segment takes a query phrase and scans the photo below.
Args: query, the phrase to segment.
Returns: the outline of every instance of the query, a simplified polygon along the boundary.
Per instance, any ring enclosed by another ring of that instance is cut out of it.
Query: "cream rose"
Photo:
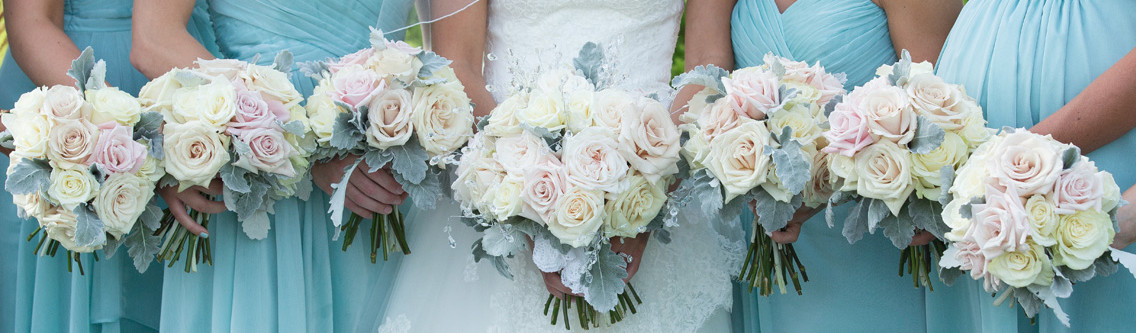
[[[347,111],[334,104],[331,98],[321,92],[321,88],[317,87],[308,102],[306,106],[309,121],[317,142],[321,144],[329,144],[334,131],[334,125],[337,117],[342,113]]]
[[[592,90],[584,89],[579,89],[567,95],[567,109],[566,107],[567,117],[566,124],[569,131],[573,133],[579,132],[585,128],[592,126],[593,122],[591,112],[591,106],[595,94]]]
[[[367,67],[380,73],[388,80],[397,80],[408,83],[417,77],[422,65],[421,61],[413,55],[395,48],[388,47],[380,51],[375,52],[366,62]]]
[[[552,218],[560,198],[568,187],[563,171],[563,164],[552,155],[544,155],[536,164],[524,170],[524,187],[520,197],[524,204],[522,215],[543,225]]]
[[[481,200],[489,188],[500,182],[505,173],[503,167],[492,158],[481,153],[485,143],[484,136],[480,135],[474,137],[468,150],[462,157],[458,164],[456,171],[457,178],[451,186],[454,191],[454,197],[467,208],[481,209],[486,206]]]
[[[1020,196],[1010,187],[1005,193],[988,184],[985,203],[973,205],[974,218],[973,225],[967,236],[978,244],[987,258],[995,258],[1007,252],[1028,250],[1026,246],[1030,228],[1030,223]]]
[[[32,194],[22,195],[16,194],[12,195],[13,202],[20,210],[18,216],[22,218],[33,218],[40,219],[44,217],[53,206],[37,192]]]
[[[46,118],[47,116],[44,110],[44,100],[46,96],[46,87],[39,87],[25,93],[21,94],[19,98],[15,103],[12,109],[7,111],[11,113],[23,116],[33,114],[39,115]]]
[[[526,106],[516,111],[515,115],[520,123],[535,127],[542,127],[554,132],[564,129],[566,127],[567,115],[563,107],[564,102],[558,93],[537,92],[530,95]]]
[[[104,224],[105,230],[116,238],[120,238],[129,232],[144,211],[154,193],[153,185],[146,179],[127,174],[115,174],[107,178],[94,201],[95,211]]]
[[[618,137],[618,149],[620,153],[634,169],[638,171],[652,183],[657,183],[661,177],[667,176],[678,172],[677,163],[679,159],[680,141],[680,133],[677,127],[671,120],[670,115],[662,104],[649,98],[641,98],[636,102],[635,107],[625,116],[622,128]]]
[[[1084,210],[1071,215],[1062,215],[1055,234],[1057,245],[1053,253],[1055,264],[1067,266],[1072,269],[1079,270],[1090,267],[1095,260],[1107,251],[1115,236],[1111,220],[1108,214],[1093,210]]]
[[[249,90],[260,92],[267,99],[274,99],[288,107],[299,104],[303,100],[303,96],[296,90],[292,83],[288,78],[288,74],[279,71],[270,66],[250,65],[241,73],[241,77]]]
[[[889,141],[880,141],[862,150],[855,158],[855,171],[859,177],[857,181],[857,193],[865,197],[882,200],[887,204],[893,214],[898,216],[900,209],[914,188],[911,170],[911,156],[910,152]]]
[[[524,93],[519,93],[511,96],[499,104],[491,112],[487,124],[483,129],[487,134],[500,137],[504,136],[520,134],[523,130],[519,121],[515,115],[518,111],[527,107],[528,99],[528,95]]]
[[[811,178],[804,189],[803,196],[804,204],[809,207],[818,207],[827,203],[829,198],[833,192],[834,175],[830,170],[829,163],[830,159],[824,154],[817,153],[813,147],[812,151],[806,151],[807,156],[812,156],[812,162],[810,166],[810,172]]]
[[[84,119],[76,120],[60,120],[52,127],[48,141],[48,157],[57,166],[63,168],[76,168],[88,166],[87,161],[94,152],[97,144],[99,131],[97,127]]]
[[[1094,209],[1102,212],[1102,200],[1105,192],[1104,183],[1093,162],[1089,161],[1087,157],[1079,157],[1081,160],[1070,168],[1062,171],[1055,185],[1053,196],[1058,214],[1072,214],[1076,211]]]
[[[1047,285],[1051,284],[1054,275],[1051,263],[1042,246],[1030,243],[1028,246],[1019,251],[1008,252],[1000,256],[992,258],[986,267],[987,272],[1013,287],[1026,287],[1032,284]]]
[[[556,210],[555,217],[547,223],[548,230],[563,243],[573,247],[580,247],[589,245],[594,239],[597,232],[603,224],[604,200],[601,192],[587,189],[577,186],[569,189],[561,198]]]
[[[963,200],[957,199],[951,201],[943,207],[942,217],[945,225],[949,227],[951,231],[945,234],[945,238],[949,241],[954,242],[963,242],[972,224],[971,219],[963,218],[960,209],[970,200]]]
[[[37,113],[11,113],[0,116],[0,120],[13,136],[15,150],[20,152],[29,158],[41,158],[46,156],[52,127],[51,122],[44,115]]]
[[[816,140],[822,136],[822,131],[818,120],[805,105],[798,104],[791,109],[773,113],[769,118],[769,123],[772,129],[779,131],[787,127],[792,130],[792,138],[804,145],[814,144]]]
[[[742,70],[734,71],[731,77],[721,79],[725,89],[727,104],[737,112],[756,120],[761,120],[774,108],[781,106],[778,77],[771,72],[754,70]]]
[[[918,113],[947,131],[954,131],[962,128],[967,118],[971,113],[980,112],[977,103],[968,97],[956,86],[947,83],[937,76],[930,73],[915,75],[910,78],[905,88],[907,94],[911,99],[911,103]]]
[[[552,151],[543,139],[525,131],[518,135],[499,138],[496,141],[496,159],[504,168],[509,174],[520,175],[524,174],[527,169],[536,165],[539,160],[552,153]]]
[[[50,238],[59,242],[65,248],[71,251],[83,253],[91,252],[102,246],[90,247],[81,247],[76,244],[75,237],[77,222],[75,214],[69,210],[58,207],[54,207],[50,212],[40,219],[40,223]]]
[[[180,181],[179,191],[194,185],[206,186],[214,179],[221,168],[230,161],[228,148],[230,138],[220,134],[211,126],[201,122],[192,122],[184,124],[169,123],[165,125],[164,156],[164,167],[167,173]]]
[[[43,101],[43,114],[53,121],[66,120],[74,120],[82,118],[87,118],[87,113],[84,109],[89,106],[84,102],[83,97],[75,87],[60,85],[56,85],[47,89]]]
[[[600,190],[613,193],[621,191],[626,185],[626,177],[630,170],[627,161],[619,153],[612,131],[599,127],[592,127],[567,138],[562,151],[562,159],[565,169],[565,175],[570,183],[588,190]]]
[[[896,87],[883,87],[867,93],[858,108],[863,112],[870,133],[877,135],[881,138],[897,144],[907,144],[913,139],[917,125],[917,116],[910,104],[908,96],[903,89]]]
[[[992,151],[993,155],[987,165],[987,171],[990,177],[1000,180],[1007,186],[1014,187],[1019,194],[1023,196],[1035,194],[1047,194],[1051,192],[1063,168],[1061,153],[1050,139],[1034,134],[1022,131],[1006,135]]]
[[[212,76],[221,76],[229,80],[237,79],[239,75],[248,65],[246,62],[235,59],[199,59],[194,62],[196,66],[196,70],[202,73]]]
[[[1043,195],[1033,195],[1025,202],[1025,208],[1030,226],[1030,237],[1033,242],[1043,246],[1052,246],[1056,244],[1054,233],[1059,223],[1058,215],[1055,211],[1055,207]]]
[[[486,194],[491,197],[487,199],[491,204],[493,216],[499,221],[503,221],[511,217],[519,215],[522,211],[523,203],[521,198],[523,191],[524,180],[519,176],[506,176]]]
[[[174,94],[172,112],[166,119],[167,123],[177,123],[182,124],[193,121],[200,121],[215,128],[225,128],[226,124],[230,122],[236,113],[236,89],[230,82],[215,78],[213,82],[199,86],[180,89]]]
[[[431,86],[416,88],[413,94],[414,105],[411,120],[419,142],[431,156],[445,155],[454,151],[463,145],[473,134],[474,119],[472,114],[470,101],[460,84],[440,84]]]
[[[50,175],[50,185],[46,192],[48,196],[67,210],[71,210],[80,204],[88,202],[95,197],[99,190],[100,183],[86,170],[78,169],[54,168]]]
[[[1099,172],[1104,188],[1104,193],[1102,199],[1102,212],[1110,212],[1114,209],[1117,208],[1121,200],[1121,192],[1112,174],[1105,171],[1101,171]]]
[[[720,99],[712,104],[707,111],[697,118],[697,123],[700,130],[700,135],[704,137],[706,141],[711,141],[720,135],[739,126],[742,115],[734,111],[733,109],[725,99]]]
[[[92,108],[92,112],[90,116],[90,121],[96,124],[100,124],[113,121],[125,126],[132,126],[140,120],[142,109],[137,99],[132,96],[113,87],[109,87],[101,89],[86,90],[86,99]]]
[[[401,89],[383,91],[370,101],[368,112],[369,127],[366,133],[367,142],[371,147],[382,149],[405,144],[411,137],[413,133],[413,125],[410,120],[412,114],[411,93]]]
[[[627,93],[623,91],[615,89],[607,89],[595,93],[593,107],[591,111],[594,125],[608,128],[618,133],[622,126],[622,120],[625,113],[634,106],[636,99]]]
[[[972,150],[991,139],[994,135],[995,130],[986,127],[986,122],[980,111],[972,114],[964,121],[964,126],[957,132],[967,143]]]
[[[146,160],[143,163],[136,174],[136,176],[148,179],[152,182],[157,182],[166,174],[161,164],[161,160],[156,159],[151,156],[147,156]]]
[[[771,166],[771,157],[764,153],[765,146],[775,144],[771,139],[768,131],[763,122],[745,119],[741,125],[734,129],[724,133],[710,142],[710,153],[703,162],[725,189],[725,201],[728,202],[739,195],[745,194],[755,187],[765,182],[767,174]]]
[[[916,193],[922,198],[937,201],[942,192],[941,186],[948,186],[952,184],[943,184],[940,173],[941,168],[948,166],[953,169],[964,162],[967,158],[968,146],[962,138],[951,132],[946,132],[942,143],[935,149],[925,154],[912,154],[912,173],[916,180]]]
[[[233,165],[242,167],[254,172],[261,171],[278,174],[287,177],[296,177],[296,172],[289,158],[297,154],[296,150],[287,142],[280,131],[269,129],[252,129],[236,137],[250,146],[249,155],[242,155],[239,161]]]
[[[197,75],[187,70],[176,68],[152,80],[143,86],[139,92],[138,99],[142,106],[150,110],[156,110],[168,115],[174,103],[173,98],[177,91],[183,87],[181,82],[175,77],[181,75]]]
[[[607,201],[605,206],[604,229],[604,237],[633,237],[645,231],[647,226],[659,214],[667,199],[663,182],[653,183],[644,177],[633,175],[630,179],[630,185],[627,191],[620,193],[616,198]]]

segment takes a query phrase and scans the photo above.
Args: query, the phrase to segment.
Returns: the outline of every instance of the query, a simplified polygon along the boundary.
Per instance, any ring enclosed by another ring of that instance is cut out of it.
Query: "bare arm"
[[[1128,246],[1136,242],[1136,185],[1123,192],[1122,198],[1130,203],[1129,205],[1122,207],[1118,210],[1117,216],[1119,224],[1119,230],[1117,230],[1112,247],[1119,249],[1123,249]]]
[[[185,29],[195,5],[195,0],[136,0],[133,7],[132,28],[132,46],[130,57],[132,64],[148,78],[154,78],[163,74],[176,67],[190,67],[196,59],[213,59],[212,54]]]
[[[1132,108],[1136,100],[1136,47],[1098,77],[1071,101],[1053,114],[1047,117],[1030,130],[1036,133],[1050,134],[1059,141],[1074,144],[1081,148],[1083,153],[1091,152],[1117,139],[1136,128],[1136,112]]]
[[[687,2],[686,10],[685,63],[685,70],[689,71],[700,65],[715,65],[731,71],[734,66],[734,57],[732,46],[730,26],[731,15],[737,0],[692,0]],[[678,117],[683,111],[691,97],[705,87],[693,85],[682,88],[671,107],[672,119],[678,124]]]
[[[874,0],[886,13],[890,34],[897,55],[905,49],[909,51],[914,62],[925,61],[936,62],[948,34],[964,4],[961,0]]]
[[[457,76],[464,86],[467,94],[476,105],[474,112],[475,116],[481,117],[489,114],[496,104],[492,96],[486,88],[486,83],[482,70],[487,27],[488,0],[481,0],[470,7],[454,15],[431,24],[427,30],[431,32],[430,40],[434,52],[453,61],[452,66]],[[433,2],[430,15],[436,18],[453,13],[466,6],[471,0],[438,0]]]
[[[6,21],[13,57],[28,77],[37,85],[71,85],[75,81],[65,74],[72,61],[80,55],[80,51],[63,30],[64,0],[4,0]]]

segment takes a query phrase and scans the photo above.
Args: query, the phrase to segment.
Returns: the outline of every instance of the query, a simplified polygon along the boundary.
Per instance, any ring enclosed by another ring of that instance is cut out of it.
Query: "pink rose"
[[[135,173],[141,168],[147,155],[147,146],[133,140],[133,128],[126,126],[118,125],[112,121],[100,126],[100,133],[93,154],[88,158],[87,164],[98,164],[106,171],[110,173]]]
[[[822,106],[826,105],[836,96],[845,93],[843,86],[844,80],[834,75],[827,73],[823,67],[818,64],[808,67],[797,70],[804,78],[803,82],[811,86],[819,91],[821,96],[817,103]]]
[[[241,156],[241,160],[235,164],[253,171],[257,170],[279,174],[288,177],[294,177],[296,173],[289,159],[296,151],[285,139],[280,131],[262,128],[254,128],[242,133],[238,138],[248,144],[251,149],[251,156]]]
[[[358,65],[346,66],[332,76],[331,81],[333,89],[331,93],[333,100],[342,102],[356,108],[366,105],[377,93],[385,89],[386,84],[377,73],[366,69]]]
[[[851,157],[865,147],[875,142],[875,141],[868,130],[866,121],[860,114],[855,111],[851,104],[846,103],[842,103],[837,105],[835,109],[829,116],[830,129],[824,133],[824,137],[829,141],[829,145],[821,150],[826,153],[838,153],[847,157]]]
[[[408,55],[417,55],[422,52],[422,48],[415,47],[401,40],[397,41],[386,40],[386,47],[399,51]]]
[[[681,134],[671,118],[669,113],[661,103],[645,97],[639,99],[631,110],[626,114],[617,140],[619,152],[635,170],[639,171],[647,180],[653,184],[657,183],[661,178],[678,172],[677,163],[679,159],[680,141]]]
[[[1028,216],[1021,198],[1014,188],[1007,188],[1004,192],[993,186],[987,184],[985,204],[973,204],[974,219],[966,237],[973,240],[979,247],[983,255],[987,258],[994,258],[1006,252],[1029,250],[1029,246],[1026,242],[1030,227]]]
[[[726,98],[721,98],[709,107],[710,108],[697,119],[697,123],[708,143],[720,135],[739,126],[740,122],[741,113],[736,112]]]
[[[908,143],[913,139],[917,125],[917,116],[909,102],[909,98],[903,89],[896,87],[884,87],[869,92],[865,95],[858,107],[863,114],[870,132],[892,142],[902,145]]]
[[[1061,172],[1055,186],[1053,198],[1056,202],[1056,213],[1068,215],[1080,211],[1092,209],[1100,211],[1104,194],[1104,185],[1101,175],[1097,171],[1094,163],[1086,160],[1080,161],[1070,168]]]
[[[370,57],[374,54],[375,50],[372,48],[366,48],[344,56],[334,63],[330,63],[328,66],[329,72],[333,75],[340,71],[342,68],[354,65],[364,65]]]
[[[231,122],[229,124],[228,133],[234,134],[240,133],[255,128],[271,128],[275,127],[277,121],[284,123],[290,120],[290,114],[284,107],[282,103],[273,99],[264,99],[260,92],[245,89],[243,84],[233,83],[237,86],[235,103],[237,111]]]
[[[722,79],[726,92],[725,97],[732,108],[740,114],[744,114],[753,119],[760,120],[764,118],[768,111],[780,105],[779,96],[779,85],[777,77],[772,73],[761,71],[737,71],[731,77]]]
[[[1007,186],[1015,188],[1015,192],[1023,196],[1029,196],[1035,194],[1047,195],[1054,190],[1054,185],[1062,171],[1063,165],[1060,155],[1060,150],[1056,143],[1042,136],[1024,131],[1020,131],[1006,136],[992,151],[993,155],[987,165],[987,173]]]
[[[524,205],[521,215],[545,225],[552,217],[555,212],[559,199],[566,191],[568,184],[563,173],[563,165],[554,155],[546,154],[534,165],[525,169],[524,180],[521,198]]]

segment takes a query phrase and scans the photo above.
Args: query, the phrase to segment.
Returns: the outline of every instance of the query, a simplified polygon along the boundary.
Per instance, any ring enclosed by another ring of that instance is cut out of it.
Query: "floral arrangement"
[[[371,42],[372,46],[336,60],[318,63],[310,70],[319,82],[307,106],[318,146],[314,159],[354,158],[354,163],[347,169],[341,182],[334,185],[330,211],[332,223],[347,233],[343,245],[343,251],[351,244],[363,218],[354,214],[341,226],[347,183],[352,172],[363,162],[371,173],[389,166],[392,175],[419,208],[431,210],[442,195],[442,183],[440,179],[447,164],[453,163],[454,155],[472,135],[474,124],[471,102],[450,66],[450,61],[431,52],[412,47],[401,41],[385,40],[381,31],[372,29]],[[405,227],[399,209],[385,216],[371,215],[371,261],[375,262],[380,247],[385,261],[392,249],[409,255],[410,249],[405,239]],[[392,233],[396,242],[389,241]]]
[[[198,60],[194,68],[176,68],[146,84],[141,90],[139,99],[146,110],[160,112],[166,121],[163,129],[165,158],[161,161],[167,175],[160,181],[159,186],[178,186],[179,192],[194,186],[208,187],[215,178],[222,181],[225,207],[236,213],[246,235],[252,239],[264,239],[270,230],[269,216],[276,201],[293,196],[305,198],[311,188],[308,172],[308,158],[314,146],[306,113],[300,103],[303,99],[287,77],[293,61],[291,54],[285,51],[277,56],[272,67],[232,59]],[[193,234],[174,222],[172,215],[167,212],[160,230],[166,237],[158,259],[168,261],[171,267],[185,252],[186,272],[195,271],[199,262],[212,263],[208,240]],[[189,214],[203,226],[208,226],[209,215],[190,210]]]
[[[700,199],[703,214],[721,221],[734,221],[747,204],[754,202],[757,217],[753,220],[750,246],[739,277],[752,289],[758,287],[762,295],[770,295],[775,287],[786,293],[787,278],[791,279],[797,293],[801,293],[801,278],[809,279],[791,244],[776,244],[766,232],[784,228],[800,206],[817,207],[826,203],[832,191],[825,169],[825,157],[817,150],[827,145],[821,134],[827,119],[824,112],[844,94],[842,75],[829,74],[818,64],[814,66],[767,54],[761,66],[739,69],[730,74],[717,67],[701,67],[674,79],[676,89],[690,83],[707,87],[694,97],[683,117],[686,136],[683,151],[690,175],[679,192]]]
[[[586,328],[604,321],[615,323],[634,310],[640,299],[627,280],[627,259],[612,250],[612,243],[650,231],[666,240],[666,189],[678,171],[680,133],[663,104],[650,98],[634,96],[625,91],[608,87],[602,72],[603,53],[595,43],[586,44],[575,61],[576,69],[560,68],[543,71],[534,84],[511,95],[479,123],[479,132],[463,150],[453,187],[455,198],[462,204],[465,222],[484,234],[473,246],[475,260],[490,259],[504,276],[512,277],[505,259],[526,248],[525,238],[532,239],[534,264],[544,272],[559,272],[562,283],[578,295],[550,295],[545,305],[545,314],[552,304],[552,322],[555,326],[562,307],[565,327],[570,329],[568,310],[575,301],[580,325]]]
[[[35,218],[40,226],[28,239],[40,236],[36,253],[53,256],[61,245],[68,253],[68,271],[73,259],[83,271],[79,253],[89,253],[99,249],[112,256],[120,244],[126,244],[138,270],[144,272],[157,249],[157,240],[151,235],[158,227],[160,215],[154,195],[155,183],[164,175],[159,161],[163,154],[160,114],[143,110],[137,98],[105,84],[105,62],[95,62],[92,49],[86,48],[67,73],[76,80],[76,86],[41,87],[21,95],[13,110],[0,116],[7,129],[2,140],[4,146],[13,149],[5,189],[10,192],[22,218]]]
[[[1071,295],[1072,284],[1117,271],[1118,259],[1132,270],[1135,256],[1110,247],[1116,232],[1116,211],[1125,203],[1120,196],[1120,189],[1110,173],[1100,170],[1074,146],[1023,130],[1005,129],[1002,133],[980,146],[954,179],[942,217],[951,230],[944,236],[950,243],[940,262],[944,281],[951,282],[965,270],[972,279],[983,279],[986,291],[1002,294],[994,301],[999,304],[1012,296],[1030,318],[1035,316],[1042,305],[1051,308],[1059,320],[1068,327],[1068,316],[1063,312],[1057,299]]]

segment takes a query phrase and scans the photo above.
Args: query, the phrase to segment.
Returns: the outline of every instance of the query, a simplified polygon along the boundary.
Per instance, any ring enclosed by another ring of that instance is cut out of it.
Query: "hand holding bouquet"
[[[802,293],[797,270],[805,282],[809,279],[791,244],[775,244],[768,233],[785,227],[802,204],[815,208],[827,202],[832,190],[825,168],[824,155],[818,152],[827,145],[821,134],[827,119],[825,112],[844,94],[842,77],[826,73],[820,65],[812,66],[767,54],[764,65],[740,69],[731,74],[716,67],[701,67],[674,79],[674,85],[698,84],[708,87],[693,98],[688,112],[683,115],[687,137],[683,151],[690,174],[678,193],[700,199],[703,214],[725,223],[733,222],[748,203],[755,203],[755,216],[750,247],[739,278],[752,288],[758,287],[762,295],[771,295],[774,285],[786,294],[787,277],[791,278],[797,293]]]
[[[877,72],[878,77],[853,90],[829,115],[830,129],[824,133],[829,145],[821,151],[828,154],[830,173],[834,176],[836,192],[830,201],[834,204],[851,200],[853,208],[844,222],[843,235],[851,242],[858,241],[866,233],[874,233],[878,227],[902,251],[899,275],[903,276],[905,265],[916,287],[930,285],[930,274],[933,260],[938,257],[945,247],[941,240],[949,229],[940,216],[947,198],[945,194],[955,170],[966,162],[972,151],[990,136],[979,106],[960,86],[946,83],[934,74],[930,63],[912,63],[906,51],[903,58],[893,66],[884,65]],[[938,238],[927,245],[909,246],[917,230],[925,230]],[[829,226],[833,224],[831,210],[827,214]]]
[[[950,284],[964,270],[974,279],[982,279],[987,292],[1001,293],[996,305],[1012,296],[1030,318],[1035,316],[1042,305],[1051,308],[1059,320],[1068,327],[1068,316],[1063,312],[1057,299],[1071,295],[1073,283],[1086,281],[1099,274],[1116,272],[1118,260],[1131,270],[1136,268],[1136,256],[1109,247],[1115,235],[1117,209],[1126,203],[1120,198],[1120,190],[1111,174],[1100,170],[1074,146],[1060,143],[1048,136],[1043,136],[1022,130],[1007,129],[981,146],[959,171],[950,189],[942,217],[951,230],[944,236],[950,243],[939,264],[944,269],[940,276]]]
[[[392,175],[419,208],[431,210],[442,195],[441,176],[446,165],[453,162],[453,155],[472,135],[474,123],[471,102],[446,59],[431,52],[412,47],[403,42],[385,41],[381,31],[372,30],[372,46],[334,61],[317,64],[312,71],[320,81],[307,105],[318,145],[314,158],[318,160],[349,156],[355,160],[345,171],[343,179],[335,185],[331,201],[331,220],[334,225],[347,232],[343,247],[344,252],[352,242],[363,218],[353,213],[346,224],[341,224],[348,182],[353,171],[364,161],[372,174],[389,165]],[[410,249],[405,239],[405,225],[396,206],[392,213],[382,216],[376,213],[371,218],[371,262],[375,262],[380,247],[385,261],[391,248],[409,255]],[[389,240],[388,227],[396,242]]]
[[[475,260],[490,259],[503,275],[511,277],[505,258],[525,249],[526,237],[533,241],[533,261],[544,272],[559,272],[562,284],[578,295],[550,295],[544,313],[551,307],[554,326],[562,308],[565,328],[571,328],[567,313],[574,301],[581,326],[596,326],[602,321],[614,323],[634,310],[640,299],[627,280],[628,258],[611,250],[613,241],[654,231],[661,240],[669,238],[664,230],[668,197],[665,191],[678,171],[680,133],[662,103],[646,97],[635,97],[622,90],[606,87],[597,77],[601,72],[602,52],[595,43],[586,44],[575,62],[577,70],[555,69],[542,73],[534,86],[522,89],[497,106],[479,125],[480,131],[464,150],[457,169],[458,178],[453,185],[454,195],[465,211],[465,222],[484,234],[473,246]]]
[[[28,239],[40,236],[36,253],[53,256],[61,245],[68,253],[68,271],[73,259],[79,263],[78,268],[83,271],[79,255],[101,249],[110,257],[121,243],[125,243],[137,269],[144,273],[158,249],[158,239],[152,234],[159,226],[160,213],[153,196],[156,181],[164,175],[158,161],[163,155],[160,114],[144,111],[136,98],[105,84],[105,62],[95,62],[92,49],[88,47],[73,63],[69,75],[76,79],[76,86],[41,87],[22,95],[12,110],[0,117],[8,130],[1,140],[5,146],[13,149],[5,189],[10,192],[22,218],[34,217],[40,226]]]
[[[311,188],[307,173],[309,156],[314,144],[299,93],[287,78],[292,62],[291,54],[285,51],[278,55],[273,67],[229,59],[197,60],[195,68],[176,68],[145,85],[140,92],[140,99],[147,110],[161,112],[166,122],[163,130],[165,157],[162,164],[168,175],[159,182],[163,186],[177,186],[179,192],[194,186],[208,187],[218,177],[222,182],[225,207],[236,213],[246,235],[253,239],[265,239],[270,228],[269,217],[276,201],[298,195],[304,199]],[[197,235],[174,223],[174,213],[167,212],[161,231],[166,237],[158,260],[168,260],[171,267],[185,251],[187,272],[196,270],[197,263],[211,261],[207,235]],[[188,215],[207,228],[210,215],[190,210]]]

